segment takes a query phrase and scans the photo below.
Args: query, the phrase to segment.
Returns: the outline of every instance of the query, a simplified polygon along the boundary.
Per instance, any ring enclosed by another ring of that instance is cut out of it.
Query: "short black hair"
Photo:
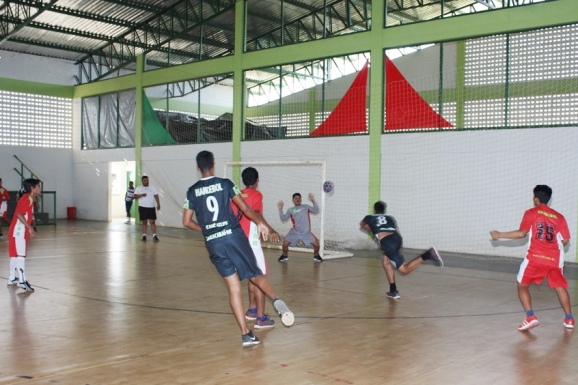
[[[146,178],[147,180],[149,177],[145,175],[144,174],[141,178],[141,182],[142,181]]]
[[[534,195],[540,202],[540,203],[547,204],[551,198],[552,194],[552,190],[549,186],[545,185],[537,185],[534,189],[533,191]]]
[[[29,179],[25,179],[23,182],[23,188],[25,192],[26,193],[30,193],[31,189],[34,187],[35,187],[41,183],[40,179],[30,178]]]
[[[202,172],[208,171],[209,170],[213,167],[214,163],[214,156],[212,152],[204,150],[198,153],[196,158],[197,166],[201,171]]]
[[[254,185],[257,181],[259,179],[259,175],[257,170],[253,167],[248,167],[243,170],[241,174],[244,185],[248,187]]]
[[[301,194],[299,193],[295,193],[292,195],[292,199],[294,199],[296,196],[301,197]]]
[[[377,214],[384,214],[387,206],[385,202],[381,201],[377,201],[374,205],[374,212]]]

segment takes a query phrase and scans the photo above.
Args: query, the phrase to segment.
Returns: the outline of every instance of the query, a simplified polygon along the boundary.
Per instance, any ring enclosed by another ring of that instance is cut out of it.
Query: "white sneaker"
[[[275,309],[279,314],[281,317],[281,322],[286,326],[292,326],[294,323],[294,315],[289,309],[283,300],[279,298],[278,298],[273,301],[273,305]]]
[[[33,289],[27,281],[23,281],[25,282],[19,282],[19,287],[28,292],[34,292],[34,287]]]
[[[10,277],[7,281],[7,284],[8,286],[17,285],[19,284],[19,280],[18,278],[10,279]]]

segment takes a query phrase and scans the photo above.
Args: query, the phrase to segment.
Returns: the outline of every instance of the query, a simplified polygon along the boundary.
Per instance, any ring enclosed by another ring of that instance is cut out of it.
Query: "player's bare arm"
[[[497,240],[501,238],[506,239],[516,239],[523,238],[527,235],[528,231],[526,230],[517,230],[505,232],[500,232],[496,230],[491,230],[490,234],[493,240]]]
[[[193,221],[194,210],[189,209],[185,209],[183,213],[182,222],[184,226],[194,231],[196,231],[201,232],[202,230],[199,224],[194,220]]]

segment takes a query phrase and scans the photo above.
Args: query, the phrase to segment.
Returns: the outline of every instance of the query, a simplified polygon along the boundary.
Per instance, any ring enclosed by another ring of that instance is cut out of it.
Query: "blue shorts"
[[[399,268],[404,262],[404,257],[399,251],[402,245],[403,240],[401,236],[397,233],[393,233],[393,234],[386,236],[380,240],[380,244],[383,252],[386,257],[390,260],[390,262],[395,269],[399,269]]]
[[[237,272],[240,280],[251,278],[263,274],[257,263],[255,256],[248,240],[242,231],[231,235],[209,241],[205,243],[209,254],[210,260],[215,266],[220,275],[225,278],[230,276]]]

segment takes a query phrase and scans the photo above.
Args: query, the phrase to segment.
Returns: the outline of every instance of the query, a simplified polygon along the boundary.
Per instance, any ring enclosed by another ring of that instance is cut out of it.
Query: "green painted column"
[[[369,204],[368,213],[372,211],[373,203],[381,198],[381,138],[384,127],[384,101],[385,97],[383,34],[383,29],[385,24],[384,17],[384,2],[378,1],[372,3],[372,28],[370,32],[370,50],[371,64],[370,68],[369,119],[369,147],[368,145],[369,161],[368,167],[369,173],[368,200]]]
[[[144,55],[138,55],[136,64],[135,85],[135,164],[135,187],[141,185],[142,167],[142,149],[143,127],[143,99],[144,91],[142,77],[144,70]],[[135,215],[135,223],[140,223],[140,217],[137,208]]]
[[[245,1],[237,1],[235,8],[235,49],[233,75],[234,80],[233,91],[233,122],[232,145],[232,161],[241,161],[241,144],[244,128],[244,88],[243,57],[243,53],[245,49]]]

